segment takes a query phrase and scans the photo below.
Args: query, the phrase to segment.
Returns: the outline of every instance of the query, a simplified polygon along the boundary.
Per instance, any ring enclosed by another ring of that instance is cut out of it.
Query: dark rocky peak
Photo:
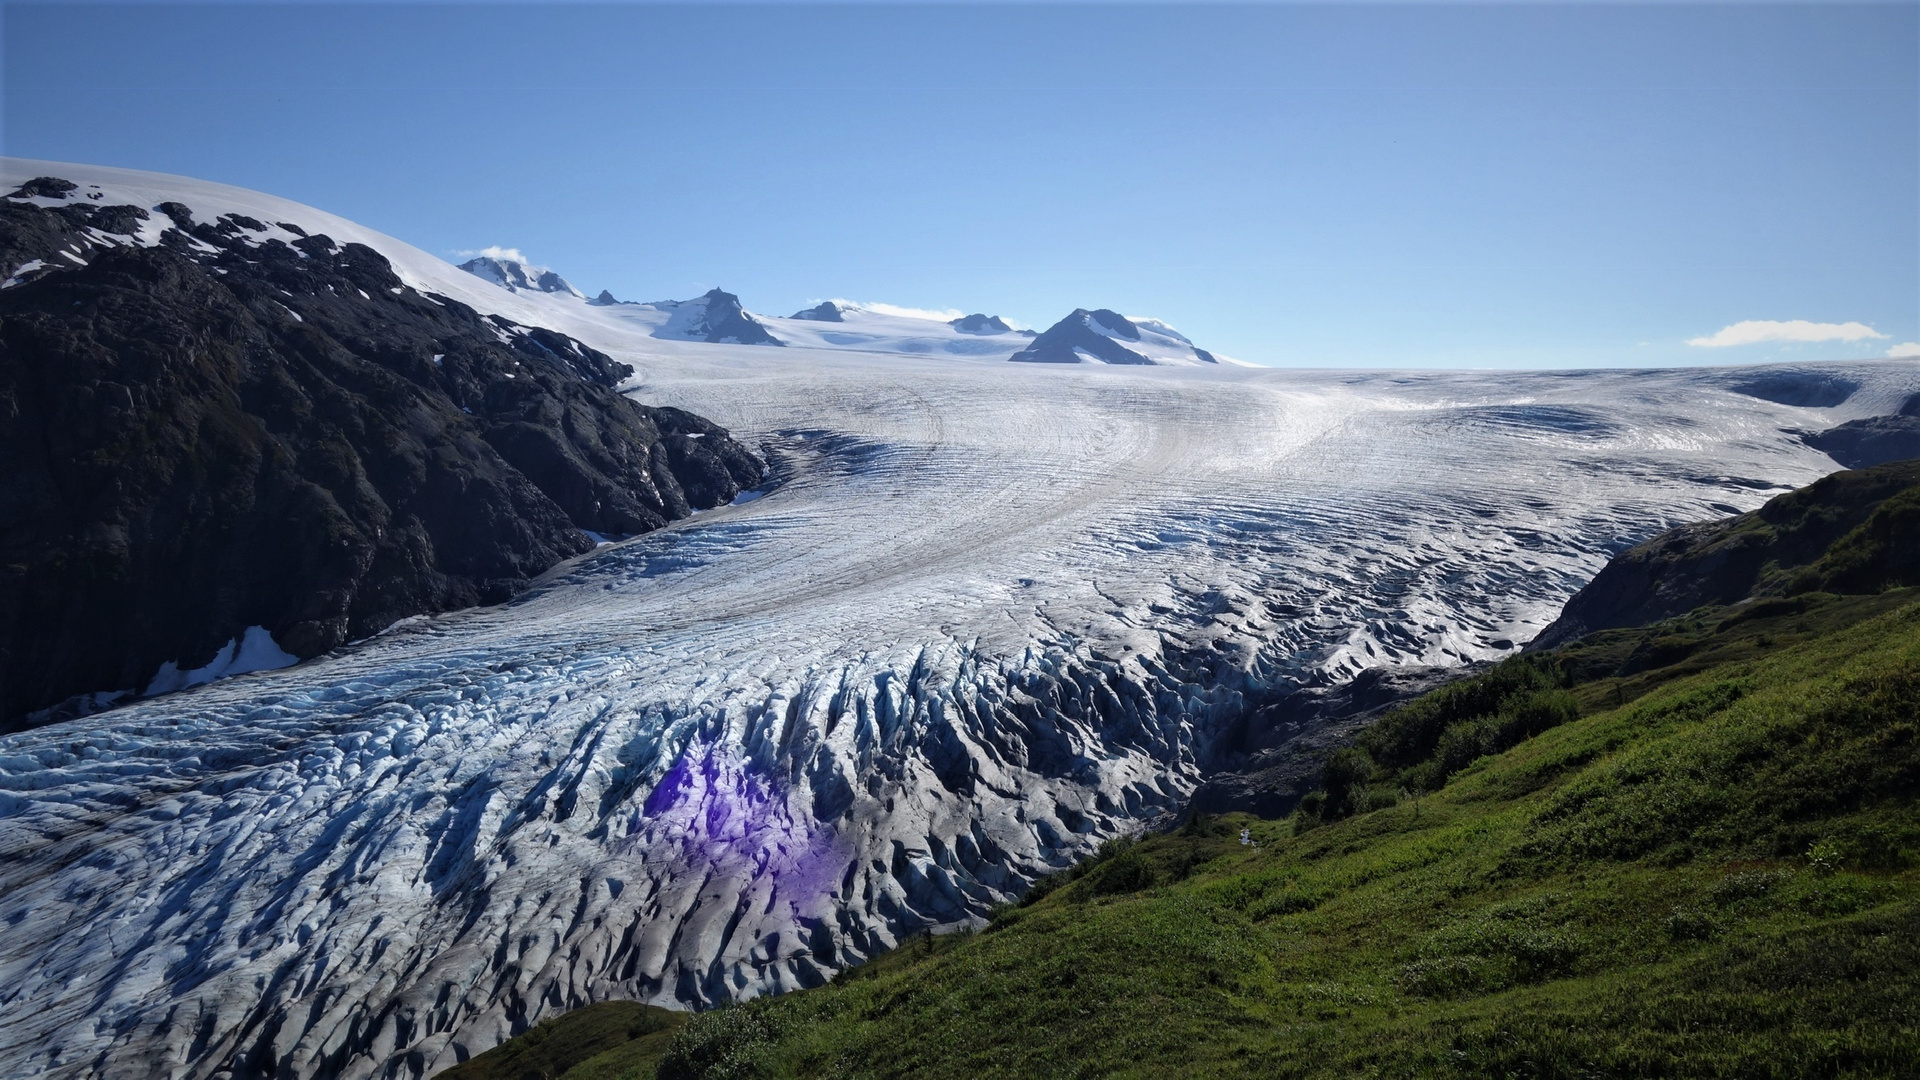
[[[1134,320],[1108,309],[1077,309],[1034,339],[1029,346],[1009,358],[1017,362],[1068,363],[1094,362],[1131,365],[1217,363],[1218,359],[1166,324],[1150,319]]]
[[[114,241],[91,224],[98,214],[144,215],[138,208],[0,200],[0,254],[13,281],[0,298],[0,480],[0,729],[98,708],[116,697],[168,685],[156,672],[205,670],[237,642],[267,634],[274,649],[305,659],[410,615],[505,599],[557,562],[593,547],[583,531],[630,536],[727,500],[762,477],[760,461],[718,427],[688,412],[644,408],[611,388],[630,370],[564,334],[483,316],[461,303],[409,289],[377,250],[316,235],[285,242],[238,215],[203,223],[179,203],[161,208],[172,224],[153,246]],[[57,272],[15,275],[21,264],[57,262]]]
[[[35,206],[16,195],[0,201],[0,280],[8,289],[47,275],[71,271],[92,259],[97,252],[120,243],[129,243],[149,216],[148,211],[131,205],[103,205],[77,202],[51,207]]]
[[[460,269],[512,291],[540,292],[585,297],[581,292],[553,271],[529,266],[523,262],[508,258],[483,255],[459,265]]]
[[[71,193],[78,189],[78,185],[73,182],[60,178],[48,176],[33,178],[22,185],[19,189],[7,196],[9,198],[32,198],[65,199]]]
[[[1130,320],[1116,312],[1106,309],[1098,309],[1090,312],[1084,311],[1075,312],[1087,322],[1089,328],[1108,336],[1130,341],[1140,341],[1140,329]]]
[[[1001,317],[975,313],[950,321],[948,325],[963,333],[986,336],[1015,332]]]
[[[597,296],[589,300],[589,304],[596,306],[616,306],[624,302],[618,300],[611,294],[609,290],[603,289]]]
[[[1738,393],[1776,403],[1795,407],[1824,408],[1840,405],[1849,399],[1859,388],[1859,384],[1849,379],[1826,372],[1791,369],[1765,372],[1744,377],[1732,383],[1729,388]]]
[[[1150,357],[1127,348],[1114,339],[1120,335],[1137,342],[1140,333],[1132,322],[1107,309],[1077,309],[1036,337],[1031,344],[1010,358],[1014,362],[1059,363],[1080,363],[1089,357],[1108,364],[1149,365],[1155,363]]]
[[[813,307],[799,311],[789,317],[793,319],[826,322],[844,322],[843,309],[832,301],[824,301]]]
[[[776,338],[743,308],[737,296],[716,287],[688,304],[700,304],[697,313],[681,332],[689,338],[715,343],[780,346],[786,344]]]
[[[158,204],[155,208],[174,222],[175,227],[184,230],[191,230],[195,223],[192,209],[177,201],[167,201]]]

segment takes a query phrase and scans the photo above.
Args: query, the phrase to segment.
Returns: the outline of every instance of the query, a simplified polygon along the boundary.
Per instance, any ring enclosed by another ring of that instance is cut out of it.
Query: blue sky
[[[1262,363],[1314,365],[1571,366],[1872,357],[1920,339],[1920,5],[1666,5],[753,5],[28,4],[4,4],[4,152],[181,173],[273,192],[338,212],[442,255],[493,245],[516,247],[585,288],[632,299],[684,298],[719,284],[755,310],[784,315],[822,297],[990,312],[1042,327],[1078,305],[1162,317],[1211,349]]]

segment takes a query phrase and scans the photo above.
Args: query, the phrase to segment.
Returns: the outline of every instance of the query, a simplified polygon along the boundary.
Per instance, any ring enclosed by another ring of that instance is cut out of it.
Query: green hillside
[[[688,1018],[686,1013],[622,1001],[596,1003],[550,1019],[496,1048],[438,1074],[439,1080],[626,1080],[651,1076],[672,1038]]]
[[[977,932],[914,941],[820,988],[697,1015],[673,1036],[656,1071],[660,1079],[749,1077],[1920,1076],[1920,588],[1897,584],[1911,564],[1880,556],[1910,543],[1908,498],[1883,491],[1830,543],[1766,566],[1746,599],[1641,628],[1605,630],[1553,651],[1520,656],[1391,711],[1327,764],[1324,787],[1287,820],[1197,819],[1170,833],[1107,845],[1098,857],[1040,885]],[[1797,565],[1816,568],[1796,590],[1773,586]],[[1849,595],[1806,590],[1806,584],[1849,587]]]

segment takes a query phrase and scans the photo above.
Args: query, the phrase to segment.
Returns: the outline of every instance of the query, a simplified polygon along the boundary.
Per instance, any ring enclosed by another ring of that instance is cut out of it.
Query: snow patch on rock
[[[265,628],[257,625],[246,628],[240,637],[231,640],[218,651],[212,661],[198,668],[182,670],[175,661],[164,662],[142,694],[149,697],[169,693],[246,673],[275,670],[298,663],[298,658],[283,650]]]

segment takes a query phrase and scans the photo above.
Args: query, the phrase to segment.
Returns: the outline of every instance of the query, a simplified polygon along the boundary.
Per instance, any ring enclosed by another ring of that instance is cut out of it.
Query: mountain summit
[[[671,312],[669,320],[654,336],[681,340],[750,345],[785,345],[742,307],[736,295],[714,288],[702,296],[686,301],[661,303],[655,306]]]
[[[824,301],[811,308],[805,309],[792,314],[789,318],[799,320],[829,322],[844,322],[844,308],[832,301]]]
[[[1216,356],[1196,346],[1182,334],[1159,320],[1124,316],[1107,309],[1077,309],[1037,337],[1028,347],[1010,357],[1011,361],[1043,363],[1100,363],[1120,365],[1177,365],[1218,364]]]
[[[541,292],[575,296],[585,299],[585,294],[554,272],[529,266],[522,261],[490,255],[482,255],[459,265],[460,269],[513,291]]]
[[[975,313],[949,321],[948,325],[963,333],[984,336],[1015,333],[1015,329],[998,316],[992,316],[981,313]],[[1030,331],[1027,336],[1033,336]]]

